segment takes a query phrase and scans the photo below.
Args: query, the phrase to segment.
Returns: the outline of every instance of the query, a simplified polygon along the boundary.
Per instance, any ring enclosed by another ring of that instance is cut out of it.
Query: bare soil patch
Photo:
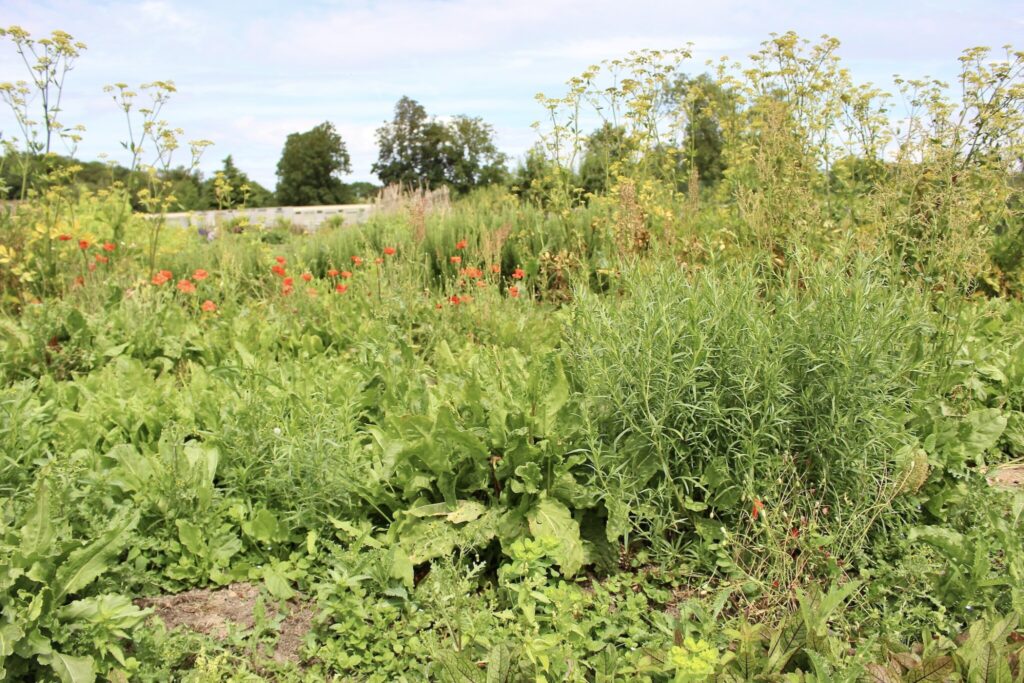
[[[989,471],[987,475],[987,480],[991,486],[1002,488],[1024,488],[1024,463],[1017,463],[998,466]]]
[[[182,627],[220,639],[225,638],[232,627],[244,631],[252,629],[255,623],[254,610],[260,591],[257,586],[247,583],[235,583],[220,589],[196,589],[173,595],[145,598],[134,601],[138,606],[153,608],[156,617],[163,621],[169,630]],[[279,636],[273,657],[278,662],[299,662],[303,638],[311,629],[316,612],[312,603],[297,598],[286,603],[286,613],[279,627]],[[266,607],[269,616],[276,616],[277,606],[269,600]]]

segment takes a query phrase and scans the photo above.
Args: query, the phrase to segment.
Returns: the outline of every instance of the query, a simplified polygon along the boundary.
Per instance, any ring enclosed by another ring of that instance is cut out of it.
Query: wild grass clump
[[[893,285],[891,271],[879,262],[859,259],[808,264],[801,275],[765,276],[749,265],[732,265],[709,271],[689,271],[664,262],[623,272],[621,297],[580,296],[568,334],[567,351],[573,380],[584,397],[596,475],[604,489],[612,526],[646,539],[663,558],[684,548],[726,573],[790,579],[805,566],[825,557],[850,562],[874,526],[902,512],[898,499],[908,451],[916,441],[907,424],[913,401],[934,374],[936,331],[928,304],[915,289]]]

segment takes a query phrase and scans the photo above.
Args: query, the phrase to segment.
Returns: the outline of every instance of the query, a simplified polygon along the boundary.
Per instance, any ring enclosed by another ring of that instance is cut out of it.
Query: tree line
[[[535,147],[510,170],[508,156],[497,148],[494,127],[481,118],[463,115],[441,118],[429,115],[422,104],[404,95],[395,105],[393,117],[376,130],[378,157],[371,169],[381,183],[343,181],[351,171],[351,159],[345,141],[330,121],[287,136],[276,170],[277,183],[273,191],[252,179],[227,155],[218,170],[206,178],[201,172],[180,167],[163,172],[180,211],[293,205],[299,206],[369,202],[381,187],[394,184],[431,189],[446,186],[456,194],[465,194],[480,186],[500,184],[528,197],[541,179],[551,174],[553,162]],[[94,192],[118,183],[130,186],[141,184],[133,176],[143,173],[112,162],[82,161],[50,153],[23,158],[26,153],[9,150],[0,166],[0,196],[17,200],[26,176],[40,178],[58,169],[74,167],[77,184]],[[718,101],[706,99],[688,131],[692,153],[684,161],[696,165],[703,183],[714,183],[722,174],[721,133],[714,110],[723,104],[722,90],[707,76],[691,80],[681,75],[667,98],[685,98],[691,85],[699,82],[703,92],[715,93]],[[580,198],[600,194],[609,184],[616,163],[631,152],[624,128],[605,122],[587,138],[583,157],[570,173]],[[15,164],[10,157],[22,154]]]

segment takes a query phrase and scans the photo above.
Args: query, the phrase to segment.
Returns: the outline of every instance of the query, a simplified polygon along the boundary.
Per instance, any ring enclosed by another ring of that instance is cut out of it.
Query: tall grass
[[[634,534],[641,534],[665,558],[696,542],[717,549],[698,557],[718,557],[719,569],[764,572],[765,549],[788,562],[780,532],[797,540],[811,519],[833,556],[854,557],[875,524],[896,512],[905,455],[916,438],[906,425],[915,397],[930,383],[935,371],[933,316],[925,298],[914,289],[894,284],[892,271],[881,262],[858,258],[807,264],[799,275],[775,277],[744,263],[696,272],[665,263],[643,265],[623,273],[621,297],[596,297],[581,291],[567,335],[567,355],[577,389],[585,396],[596,476],[604,484],[608,510],[631,515]],[[723,526],[740,536],[725,538]]]

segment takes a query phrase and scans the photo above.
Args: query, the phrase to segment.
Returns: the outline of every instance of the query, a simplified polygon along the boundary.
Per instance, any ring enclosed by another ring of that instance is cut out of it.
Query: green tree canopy
[[[434,187],[448,185],[457,192],[464,193],[476,187],[504,180],[507,172],[505,167],[506,157],[495,146],[493,127],[476,117],[457,116],[446,122],[430,117],[422,105],[408,97],[402,97],[396,105],[394,119],[376,130],[379,152],[378,160],[372,167],[384,185],[396,183]]]
[[[346,187],[339,176],[351,172],[350,157],[344,142],[330,122],[325,122],[305,132],[290,134],[287,138],[277,169],[278,182],[275,196],[279,204],[297,206],[342,203],[346,201]]]
[[[235,165],[232,155],[228,155],[223,161],[223,168],[203,183],[203,191],[205,203],[212,209],[222,205],[226,208],[231,207],[262,207],[271,205],[273,197],[271,192],[256,182],[250,179],[247,174]],[[218,173],[223,177],[226,191],[218,202],[216,189],[216,178]]]

